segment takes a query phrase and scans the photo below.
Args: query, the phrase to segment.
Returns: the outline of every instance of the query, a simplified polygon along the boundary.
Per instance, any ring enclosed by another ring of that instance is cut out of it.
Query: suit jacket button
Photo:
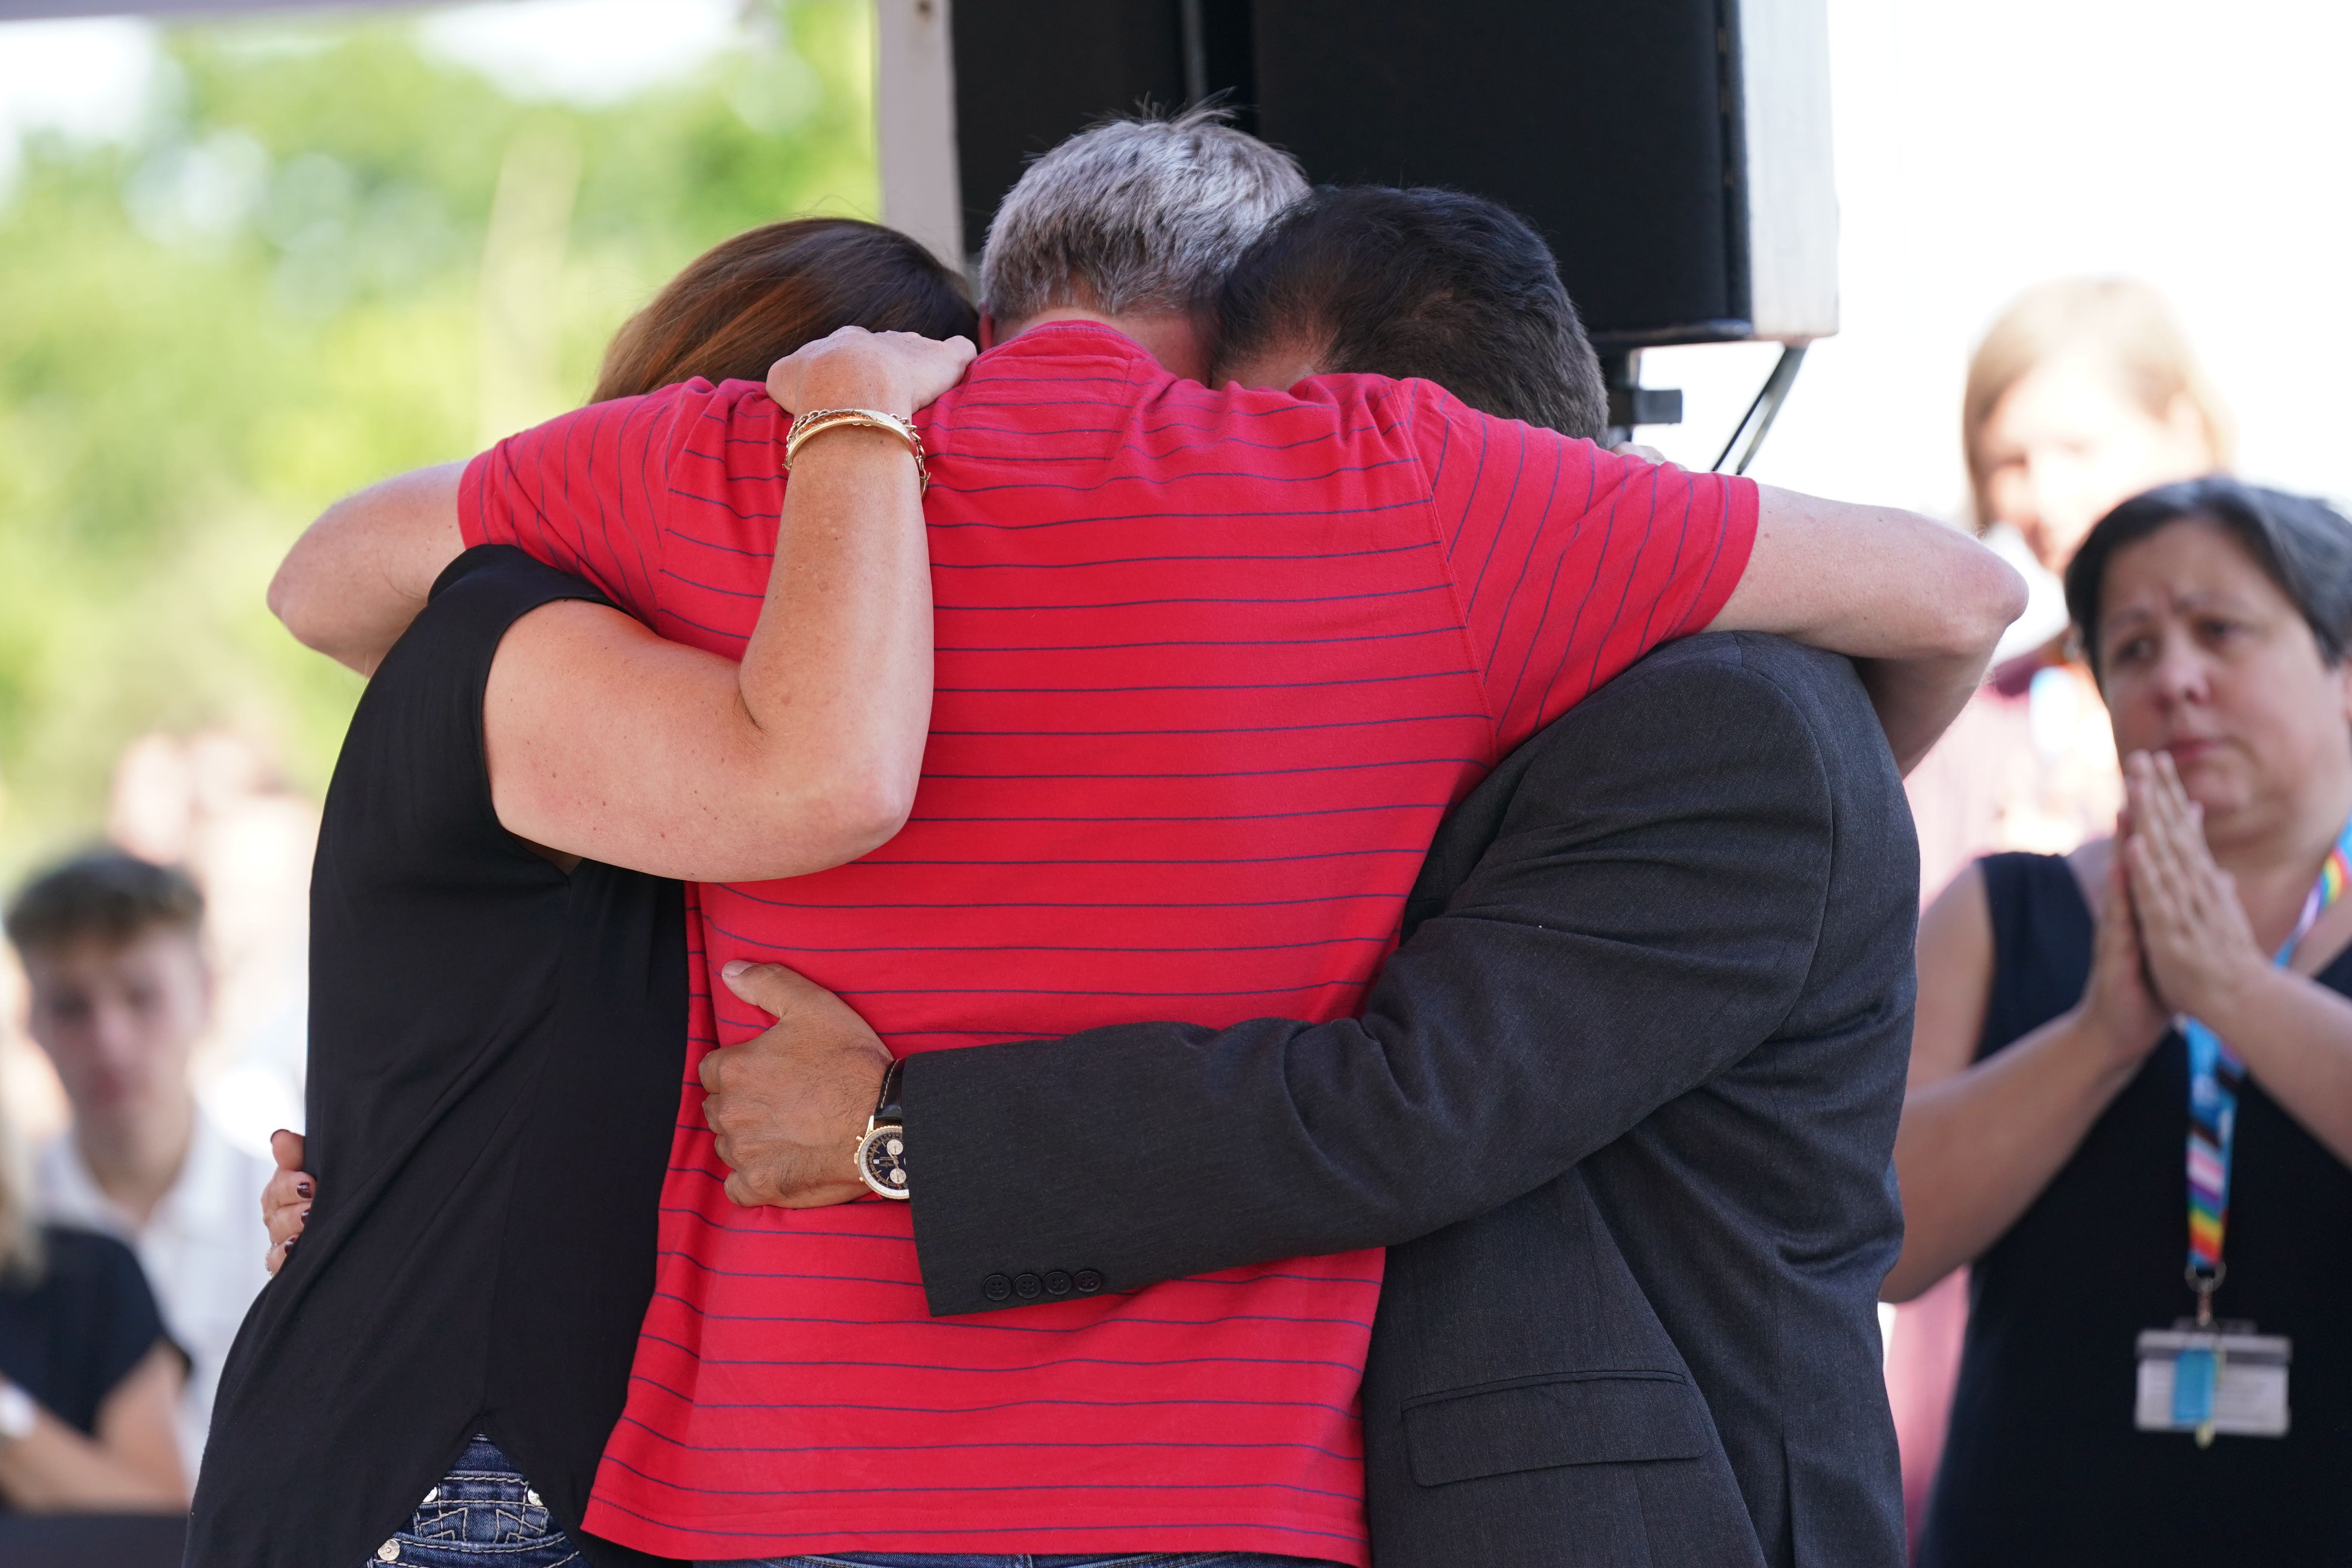
[[[985,1278],[982,1284],[982,1294],[990,1301],[1000,1302],[1008,1299],[1012,1293],[1013,1284],[1010,1279],[1003,1273],[994,1273]]]
[[[1048,1272],[1044,1279],[1044,1286],[1047,1294],[1057,1297],[1069,1294],[1073,1284],[1072,1278],[1068,1273],[1057,1269]]]
[[[1096,1294],[1102,1289],[1104,1282],[1103,1276],[1095,1270],[1089,1268],[1077,1271],[1074,1278],[1075,1288],[1079,1294]]]
[[[1034,1300],[1042,1293],[1044,1287],[1039,1276],[1032,1272],[1024,1272],[1014,1279],[1013,1287],[1017,1294],[1024,1300]]]

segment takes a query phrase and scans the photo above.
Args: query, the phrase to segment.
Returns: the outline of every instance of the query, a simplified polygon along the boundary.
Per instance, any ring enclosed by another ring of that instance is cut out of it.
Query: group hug
[[[270,1279],[228,1352],[194,1494],[188,1562],[236,1567],[856,1563],[872,1568],[1533,1568],[1901,1563],[1907,1549],[1877,1304],[2009,1247],[2098,1258],[2101,1285],[2016,1311],[2027,1381],[1969,1364],[1986,1440],[1927,1544],[1942,1564],[2171,1561],[2217,1509],[2260,1562],[2321,1562],[2347,1522],[2214,1504],[2282,1442],[2323,1471],[2352,1456],[2352,1343],[2316,1326],[2293,1342],[2293,1436],[2133,1417],[2146,1331],[2227,1321],[2249,1342],[2346,1310],[2344,1232],[2298,1264],[2280,1228],[2352,1215],[2352,908],[2335,900],[2352,864],[2352,527],[2326,506],[2215,477],[2156,489],[2107,513],[2073,558],[2066,605],[2127,760],[2122,829],[2074,858],[1998,857],[1920,919],[1919,855],[1902,780],[1974,696],[2025,584],[1969,534],[1898,509],[1815,498],[1608,447],[1601,371],[1543,240],[1507,208],[1450,190],[1309,186],[1289,156],[1199,110],[1105,121],[1034,162],[990,225],[976,289],[907,236],[851,218],[797,218],[733,237],[690,264],[618,332],[590,404],[461,462],[390,479],[329,509],[278,570],[269,605],[298,639],[368,676],[327,796],[314,872],[308,1114],[265,1198]],[[2020,1528],[2051,1488],[2117,1497],[2115,1556]],[[2183,1134],[2220,1157],[2204,1233],[2183,1222]],[[2273,1123],[2311,1148],[2293,1184],[2273,1173]],[[2113,1332],[2047,1328],[2100,1289]],[[2241,1389],[2189,1345],[2163,1375]],[[2249,1147],[2227,1239],[2231,1134]]]

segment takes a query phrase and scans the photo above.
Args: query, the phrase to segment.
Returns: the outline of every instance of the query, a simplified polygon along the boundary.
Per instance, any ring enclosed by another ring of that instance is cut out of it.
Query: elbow
[[[879,765],[869,768],[843,770],[827,786],[826,798],[820,808],[823,819],[831,824],[838,864],[858,858],[887,843],[904,827],[912,811],[919,774],[918,764],[902,768]]]
[[[1947,574],[1939,599],[1943,609],[1940,654],[1987,664],[2005,630],[2026,610],[2027,587],[2021,574],[1989,549],[1971,540],[1955,540],[1964,552]]]
[[[326,651],[320,642],[320,631],[310,614],[310,598],[305,590],[304,574],[300,567],[301,547],[299,542],[281,563],[268,586],[266,600],[269,611],[300,644],[318,651]]]

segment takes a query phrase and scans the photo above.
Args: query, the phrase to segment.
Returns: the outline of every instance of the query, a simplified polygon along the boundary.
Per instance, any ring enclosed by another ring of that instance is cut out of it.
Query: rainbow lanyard
[[[2223,1252],[2237,1102],[2246,1072],[2242,1062],[2210,1027],[2186,1016],[2179,1024],[2189,1048],[2190,1077],[2187,1155],[2189,1239],[2187,1278],[2198,1296],[2198,1324],[2211,1323],[2211,1297],[2224,1276]],[[2352,821],[2348,821],[2325,861],[2292,933],[2273,961],[2282,968],[2321,915],[2342,897],[2352,883]]]

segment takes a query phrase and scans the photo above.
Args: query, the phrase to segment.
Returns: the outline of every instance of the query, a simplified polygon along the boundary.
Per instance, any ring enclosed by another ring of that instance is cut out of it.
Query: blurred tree
[[[482,75],[433,57],[411,17],[173,26],[145,131],[133,146],[91,149],[37,139],[0,216],[0,873],[101,825],[109,769],[126,741],[152,728],[226,724],[263,737],[305,788],[322,789],[359,682],[293,644],[265,611],[262,592],[282,550],[326,502],[389,472],[456,458],[584,398],[608,335],[676,267],[730,233],[800,211],[878,212],[872,148],[868,16],[864,0],[786,0],[747,6],[746,41],[683,79],[600,110],[514,101]]]

